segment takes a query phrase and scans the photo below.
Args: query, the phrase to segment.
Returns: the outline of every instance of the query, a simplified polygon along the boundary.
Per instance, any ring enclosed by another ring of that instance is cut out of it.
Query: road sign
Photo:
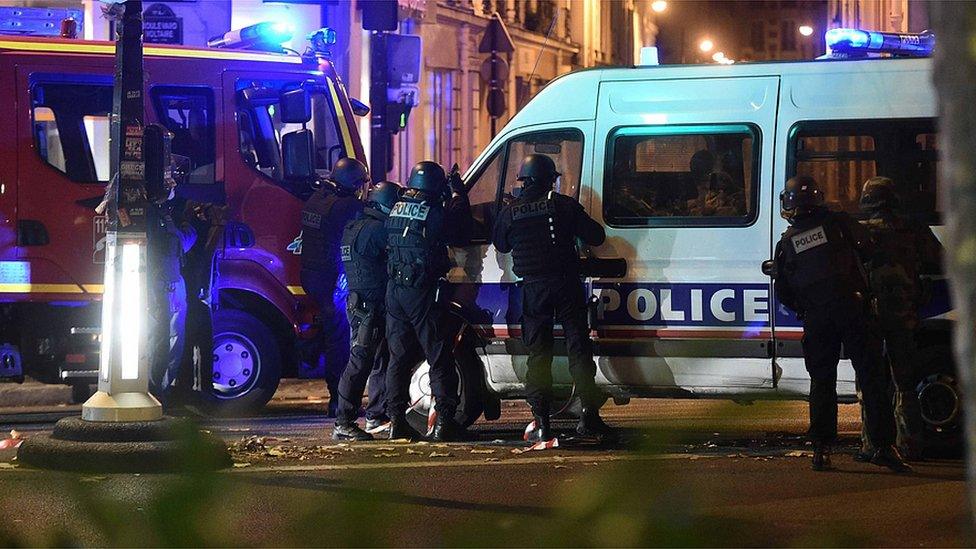
[[[159,3],[148,6],[143,15],[144,42],[149,43],[172,44],[178,45],[183,44],[183,19],[177,16],[169,6]]]
[[[480,71],[481,78],[486,82],[496,81],[496,83],[507,81],[509,74],[509,65],[505,59],[497,56],[492,56],[484,60],[481,66]]]
[[[486,106],[489,116],[493,118],[498,118],[504,115],[507,110],[507,101],[504,89],[492,88],[488,90]]]
[[[494,13],[487,26],[478,48],[479,53],[491,53],[492,51],[502,53],[510,53],[515,51],[515,45],[505,26],[498,12]]]

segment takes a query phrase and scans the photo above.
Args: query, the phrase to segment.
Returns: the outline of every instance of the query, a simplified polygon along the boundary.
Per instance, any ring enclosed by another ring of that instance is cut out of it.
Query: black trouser
[[[437,283],[430,283],[420,288],[404,287],[391,282],[388,287],[386,298],[387,314],[386,334],[390,352],[390,360],[387,375],[387,411],[391,418],[400,417],[405,413],[409,405],[409,384],[414,363],[412,350],[418,342],[430,366],[430,383],[437,413],[443,417],[454,417],[459,401],[458,389],[459,381],[453,356],[453,334],[448,333],[447,312],[443,304],[437,302]]]
[[[337,275],[323,272],[303,269],[301,273],[301,283],[306,292],[315,302],[319,309],[319,332],[310,344],[310,354],[308,358],[316,371],[321,365],[330,394],[330,401],[338,392],[338,382],[349,360],[349,327],[342,296],[337,294]]]
[[[386,315],[382,292],[370,299],[354,293],[350,294],[347,311],[350,327],[351,348],[349,362],[338,383],[338,391],[339,399],[336,424],[349,425],[355,422],[367,384],[369,385],[369,404],[366,411],[366,419],[381,419],[385,414],[385,379],[389,354],[385,336]]]
[[[854,367],[857,383],[861,391],[865,426],[868,438],[875,447],[889,446],[895,442],[895,425],[891,407],[886,393],[884,368],[880,341],[874,321],[865,311],[862,302],[836,300],[827,306],[813,308],[805,312],[803,346],[806,367],[811,379],[809,400],[810,418],[810,438],[817,443],[832,443],[837,437],[837,393],[836,389],[837,369],[842,344]]]
[[[896,319],[891,319],[886,322],[882,321],[881,334],[884,341],[885,356],[887,360],[888,372],[895,388],[893,406],[897,431],[896,442],[900,449],[916,452],[921,450],[924,428],[919,407],[916,388],[919,381],[917,377],[917,348],[914,326],[918,323],[911,320],[900,322]],[[865,434],[862,430],[862,449],[869,452],[873,447]]]
[[[150,295],[153,330],[149,338],[152,351],[151,367],[149,381],[151,391],[162,403],[166,403],[178,378],[186,339],[187,296],[184,280],[181,278],[171,282],[153,281]]]
[[[596,366],[593,359],[592,342],[589,336],[587,301],[584,284],[575,276],[556,277],[527,280],[522,284],[523,300],[523,341],[528,348],[528,369],[526,379],[526,392],[527,400],[535,415],[547,415],[551,412],[552,384],[553,338],[554,320],[559,322],[563,328],[570,372],[584,406],[594,405],[599,397],[599,392],[595,384]]]

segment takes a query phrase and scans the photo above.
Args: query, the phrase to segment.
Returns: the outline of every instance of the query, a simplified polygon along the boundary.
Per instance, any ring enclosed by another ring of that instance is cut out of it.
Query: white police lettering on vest
[[[512,211],[512,218],[516,220],[546,215],[550,214],[553,207],[553,202],[547,199],[543,199],[533,202],[518,204],[514,205]]]
[[[793,236],[791,238],[794,249],[796,253],[800,253],[827,243],[827,238],[823,226],[819,226],[815,228]]]
[[[404,202],[397,202],[394,206],[390,214],[391,217],[400,217],[419,221],[423,221],[427,219],[431,207],[424,203]]]

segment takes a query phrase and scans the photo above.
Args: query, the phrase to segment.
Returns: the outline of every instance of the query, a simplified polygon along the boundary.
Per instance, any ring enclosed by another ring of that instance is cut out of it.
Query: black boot
[[[334,426],[332,434],[332,440],[337,441],[366,441],[373,440],[373,436],[363,430],[355,423],[345,425],[337,423]]]
[[[871,460],[873,464],[887,468],[896,473],[905,474],[914,472],[913,468],[906,463],[894,446],[886,446],[878,449]]]
[[[550,427],[550,420],[548,414],[544,415],[534,415],[533,425],[534,429],[529,430],[525,432],[524,440],[530,443],[536,444],[535,443],[548,441],[552,439],[553,437]]]
[[[596,438],[602,441],[608,441],[616,439],[616,432],[601,419],[597,408],[593,407],[584,406],[576,429],[577,434],[582,437],[589,438]]]
[[[814,446],[814,451],[812,461],[812,469],[815,471],[827,471],[833,469],[831,461],[831,449],[830,445],[824,444],[819,444]]]
[[[391,418],[389,440],[406,439],[412,441],[418,441],[423,439],[423,436],[412,427],[410,426],[405,417],[401,415],[402,416],[395,416]]]
[[[438,414],[431,438],[435,441],[440,442],[454,442],[468,440],[468,434],[465,429],[458,424],[450,415]]]

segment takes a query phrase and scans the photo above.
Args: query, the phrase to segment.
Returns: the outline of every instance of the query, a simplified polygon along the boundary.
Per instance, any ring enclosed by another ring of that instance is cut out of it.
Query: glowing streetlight
[[[657,13],[662,13],[667,9],[668,5],[667,1],[663,0],[655,0],[651,5],[652,10]]]
[[[809,25],[801,25],[798,29],[798,31],[801,35],[806,37],[810,36],[814,33],[814,29]]]
[[[709,39],[703,39],[699,44],[699,48],[702,52],[706,53],[711,51],[715,46],[713,41]]]

